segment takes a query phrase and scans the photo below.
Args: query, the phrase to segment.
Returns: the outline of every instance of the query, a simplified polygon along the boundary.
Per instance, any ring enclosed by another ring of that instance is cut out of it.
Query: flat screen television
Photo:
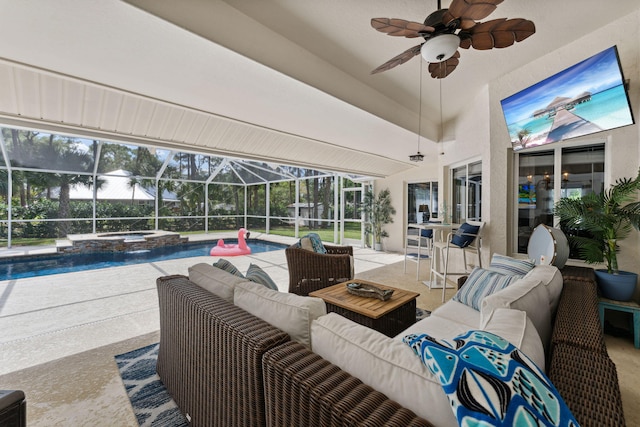
[[[634,124],[634,120],[616,47],[613,46],[501,101],[502,110],[505,118],[511,141],[514,150],[519,150]]]

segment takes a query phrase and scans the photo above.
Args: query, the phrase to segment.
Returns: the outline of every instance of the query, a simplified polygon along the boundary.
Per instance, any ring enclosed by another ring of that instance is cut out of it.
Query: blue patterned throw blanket
[[[531,360],[512,344],[497,335],[484,331],[472,330],[458,336],[452,340],[439,340],[424,334],[419,335],[413,334],[404,336],[403,341],[408,344],[439,380],[447,396],[460,426],[468,427],[507,426],[527,427],[533,426],[577,427],[578,424],[559,394],[548,378]]]

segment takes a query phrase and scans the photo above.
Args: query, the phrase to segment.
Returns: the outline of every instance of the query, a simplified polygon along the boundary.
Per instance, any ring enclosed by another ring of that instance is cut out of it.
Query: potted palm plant
[[[370,190],[365,193],[365,198],[363,208],[365,214],[368,218],[365,229],[365,233],[373,236],[375,246],[375,250],[381,250],[381,238],[388,237],[388,233],[383,229],[383,225],[394,222],[392,216],[396,214],[396,210],[391,203],[391,197],[389,188],[379,192],[377,196]]]
[[[560,219],[561,225],[580,232],[585,232],[589,235],[570,235],[569,239],[576,247],[587,263],[593,264],[605,262],[607,268],[595,270],[598,283],[602,293],[607,298],[624,301],[631,299],[635,290],[637,279],[637,274],[620,270],[617,261],[618,241],[628,237],[633,229],[640,230],[640,204],[637,200],[637,196],[640,189],[640,169],[636,179],[626,178],[619,179],[608,189],[599,194],[590,193],[579,198],[563,198],[555,206],[555,213]]]

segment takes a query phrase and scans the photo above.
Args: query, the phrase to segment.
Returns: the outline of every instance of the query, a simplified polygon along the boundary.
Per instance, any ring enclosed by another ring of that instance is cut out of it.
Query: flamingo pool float
[[[225,244],[223,239],[218,240],[217,245],[213,247],[210,251],[210,256],[234,256],[250,254],[252,249],[246,244],[245,238],[248,238],[250,234],[245,228],[240,228],[238,231],[238,244]]]

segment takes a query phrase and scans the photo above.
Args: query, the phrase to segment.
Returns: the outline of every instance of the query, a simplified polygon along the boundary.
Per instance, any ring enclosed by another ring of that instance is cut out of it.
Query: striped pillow
[[[247,279],[253,282],[261,284],[270,289],[277,290],[279,289],[275,283],[265,271],[257,265],[251,263],[247,271],[246,276]]]
[[[503,255],[498,254],[494,254],[488,269],[495,272],[506,275],[515,275],[524,276],[535,267],[535,263],[533,259],[518,259]]]
[[[230,262],[225,259],[221,258],[215,263],[213,263],[213,266],[223,270],[231,274],[235,275],[239,277],[244,277],[242,273]]]
[[[473,308],[479,311],[481,307],[482,301],[485,297],[506,287],[513,282],[521,278],[523,276],[505,275],[492,271],[476,267],[470,274],[463,286],[454,296],[452,299]]]

